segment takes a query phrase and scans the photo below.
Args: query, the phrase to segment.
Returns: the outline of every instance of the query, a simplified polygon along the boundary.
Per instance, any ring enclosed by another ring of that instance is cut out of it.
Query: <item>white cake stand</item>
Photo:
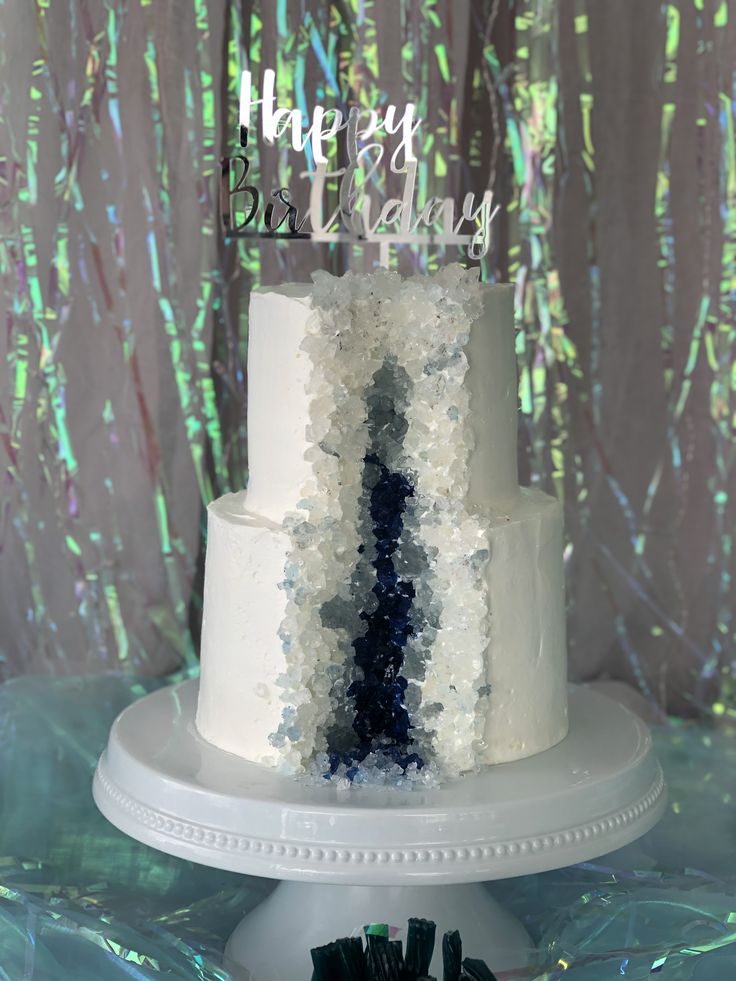
[[[356,932],[372,921],[393,924],[404,939],[408,916],[426,917],[438,923],[433,972],[441,977],[439,942],[444,930],[460,928],[465,955],[485,959],[494,972],[527,963],[531,943],[521,924],[494,901],[481,882],[563,867],[612,851],[643,835],[661,817],[665,804],[665,785],[646,725],[623,706],[582,687],[570,690],[570,733],[562,743],[545,753],[511,764],[497,765],[438,789],[405,791],[363,788],[340,793],[333,785],[312,786],[246,762],[205,742],[194,729],[197,681],[190,681],[150,694],[123,711],[114,724],[94,778],[93,796],[101,812],[124,833],[164,852],[213,867],[284,881],[240,923],[228,942],[226,956],[242,977],[266,981],[308,981],[311,975],[310,948]]]

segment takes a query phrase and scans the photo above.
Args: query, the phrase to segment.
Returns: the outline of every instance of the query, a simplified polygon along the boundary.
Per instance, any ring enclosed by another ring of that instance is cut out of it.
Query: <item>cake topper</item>
[[[499,209],[489,189],[478,200],[473,192],[467,193],[459,207],[451,197],[429,197],[419,208],[416,198],[418,160],[414,152],[414,138],[421,125],[412,102],[400,109],[391,103],[379,111],[352,107],[346,111],[315,105],[310,120],[305,120],[301,109],[278,106],[275,94],[275,72],[268,68],[264,73],[260,98],[253,98],[251,72],[246,70],[241,75],[239,130],[241,150],[246,151],[251,136],[251,108],[260,106],[260,134],[267,146],[290,134],[291,148],[306,155],[308,168],[298,176],[311,182],[308,209],[301,215],[288,186],[281,186],[266,194],[249,180],[250,162],[244,151],[221,159],[221,215],[226,238],[282,238],[334,243],[366,242],[379,244],[381,265],[388,265],[388,249],[393,244],[466,246],[469,259],[478,260],[487,254],[491,239],[491,224]],[[387,164],[390,171],[403,177],[401,196],[378,201],[368,189],[375,186],[387,149],[377,135],[398,139]],[[325,218],[323,204],[328,181],[338,181],[338,204]],[[331,167],[327,152],[335,141],[342,139],[344,165]]]

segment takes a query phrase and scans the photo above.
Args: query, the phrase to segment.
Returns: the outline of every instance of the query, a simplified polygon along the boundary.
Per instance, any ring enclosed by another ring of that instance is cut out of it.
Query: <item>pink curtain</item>
[[[736,9],[724,0],[679,0],[666,4],[626,0],[490,0],[278,2],[69,1],[45,5],[8,0],[0,10],[0,193],[2,230],[0,368],[0,673],[77,672],[114,667],[159,673],[196,658],[205,501],[246,481],[244,357],[248,290],[254,283],[306,278],[312,269],[366,265],[373,256],[315,246],[224,245],[217,226],[216,157],[234,148],[237,83],[241,67],[276,67],[283,93],[310,104],[318,88],[326,100],[414,99],[434,141],[423,148],[423,193],[441,185],[449,195],[491,186],[504,208],[484,275],[517,283],[522,475],[565,499],[571,674],[577,678],[607,677],[633,683],[652,704],[671,711],[730,711],[734,644],[734,297],[736,277],[736,153],[733,148]],[[263,187],[282,180],[288,159],[268,149],[255,160]],[[427,260],[400,254],[402,267]]]

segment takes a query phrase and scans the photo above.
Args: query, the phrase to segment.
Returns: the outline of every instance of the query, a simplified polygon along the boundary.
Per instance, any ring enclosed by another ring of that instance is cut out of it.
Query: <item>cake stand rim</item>
[[[509,814],[494,821],[493,802],[489,802],[487,813],[468,814],[447,804],[442,808],[353,808],[342,841],[331,826],[349,813],[307,802],[302,809],[296,801],[260,800],[259,830],[249,829],[248,799],[234,798],[230,807],[226,793],[210,794],[203,786],[170,784],[149,760],[149,775],[143,783],[134,767],[127,772],[121,757],[119,716],[111,730],[109,743],[99,760],[93,783],[94,799],[102,814],[124,833],[165,853],[217,868],[275,879],[367,885],[459,883],[505,878],[577,864],[622,847],[648,831],[661,818],[666,802],[666,786],[645,724],[629,710],[598,693],[577,689],[576,698],[603,699],[615,707],[621,723],[626,719],[645,738],[628,774],[624,766],[611,785],[619,803],[598,813],[571,810],[567,820],[560,820],[561,798],[556,801],[557,814],[546,823],[539,813],[535,833],[512,834]],[[443,840],[421,839],[439,826]],[[263,816],[270,817],[273,833],[263,834]],[[123,710],[132,714],[151,694]],[[116,764],[111,768],[109,755],[117,753]],[[230,755],[211,746],[211,753]],[[237,830],[231,824],[236,808]],[[478,779],[469,774],[463,781]]]

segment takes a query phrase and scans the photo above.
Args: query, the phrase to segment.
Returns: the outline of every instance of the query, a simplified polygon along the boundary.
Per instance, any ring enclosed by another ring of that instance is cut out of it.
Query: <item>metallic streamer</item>
[[[734,433],[736,429],[736,151],[734,147],[734,60],[736,21],[728,1],[690,0],[622,7],[613,0],[502,0],[371,3],[359,0],[226,4],[107,0],[99,5],[4,2],[0,8],[0,303],[5,324],[0,374],[0,456],[4,484],[0,517],[0,672],[78,671],[118,666],[158,672],[195,658],[203,549],[203,506],[212,496],[243,485],[247,475],[245,359],[248,291],[260,283],[307,278],[313,268],[371,268],[376,258],[371,248],[221,241],[214,201],[217,157],[235,147],[239,72],[276,67],[280,99],[308,111],[311,103],[413,101],[424,121],[417,197],[491,186],[505,209],[482,274],[516,283],[522,474],[565,500],[572,673],[586,679],[602,672],[630,681],[663,710],[734,713]],[[288,149],[252,146],[252,161],[263,185],[294,184],[303,165]],[[455,254],[400,248],[391,260],[401,268],[432,269]]]

